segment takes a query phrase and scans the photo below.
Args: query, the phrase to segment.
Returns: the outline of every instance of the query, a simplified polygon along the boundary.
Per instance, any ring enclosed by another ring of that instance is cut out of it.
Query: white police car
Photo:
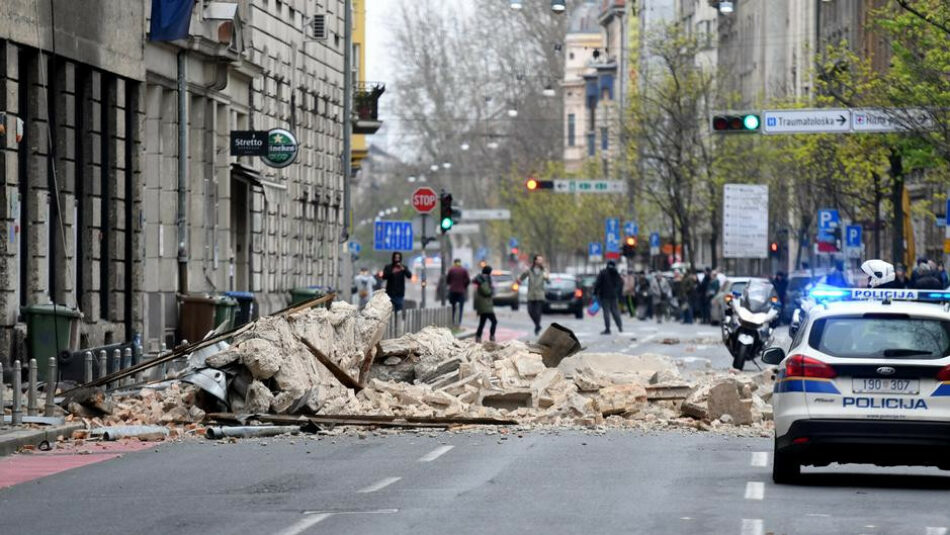
[[[763,353],[763,362],[780,365],[772,398],[775,426],[773,480],[777,483],[793,482],[800,474],[801,465],[825,466],[831,463],[865,463],[885,466],[908,465],[931,465],[950,471],[950,292],[914,290],[817,288],[811,292],[817,303],[804,315],[791,343],[787,357],[783,350],[774,346]]]

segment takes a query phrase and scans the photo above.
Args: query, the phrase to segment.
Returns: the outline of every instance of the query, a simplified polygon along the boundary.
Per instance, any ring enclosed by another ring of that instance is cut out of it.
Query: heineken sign
[[[230,155],[235,156],[259,156],[264,163],[269,166],[279,168],[285,167],[293,163],[296,159],[299,148],[296,138],[290,131],[282,129],[273,129],[269,131],[231,131],[231,138]]]
[[[272,129],[267,134],[267,138],[268,142],[266,150],[261,156],[262,161],[268,166],[280,168],[285,167],[291,164],[295,161],[298,151],[298,144],[296,139],[292,133],[286,130],[280,129]]]

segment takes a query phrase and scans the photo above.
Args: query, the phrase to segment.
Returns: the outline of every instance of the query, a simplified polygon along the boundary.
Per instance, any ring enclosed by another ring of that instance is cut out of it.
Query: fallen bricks
[[[363,311],[340,301],[321,308],[298,308],[259,320],[230,334],[188,346],[194,351],[227,340],[231,345],[202,359],[203,365],[226,377],[226,395],[213,395],[199,386],[174,380],[109,395],[88,385],[67,395],[73,419],[83,418],[90,426],[133,425],[164,425],[174,428],[212,422],[246,425],[250,422],[295,426],[356,426],[410,428],[486,425],[612,425],[657,428],[667,426],[707,429],[726,424],[766,428],[771,418],[770,400],[773,377],[770,371],[754,375],[714,370],[684,378],[672,358],[656,354],[572,353],[580,348],[571,332],[562,328],[547,338],[560,340],[554,345],[534,345],[516,341],[480,344],[457,340],[449,330],[430,327],[391,341],[381,339],[392,310],[386,294],[377,293]],[[104,377],[106,383],[119,377]],[[188,354],[178,350],[179,359]]]

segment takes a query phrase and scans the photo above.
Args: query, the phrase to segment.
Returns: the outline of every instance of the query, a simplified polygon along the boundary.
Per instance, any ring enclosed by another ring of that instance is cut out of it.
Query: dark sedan
[[[584,293],[582,289],[578,287],[577,279],[573,275],[565,274],[552,274],[546,286],[545,293],[545,302],[543,310],[545,313],[558,312],[566,312],[573,313],[577,319],[583,318],[584,306]]]

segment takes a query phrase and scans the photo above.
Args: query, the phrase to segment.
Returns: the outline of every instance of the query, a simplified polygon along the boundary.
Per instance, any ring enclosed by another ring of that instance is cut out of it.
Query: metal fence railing
[[[417,332],[428,326],[432,326],[448,328],[452,328],[452,306],[447,306],[431,308],[406,310],[392,314],[389,325],[383,338],[397,338],[409,333]]]

